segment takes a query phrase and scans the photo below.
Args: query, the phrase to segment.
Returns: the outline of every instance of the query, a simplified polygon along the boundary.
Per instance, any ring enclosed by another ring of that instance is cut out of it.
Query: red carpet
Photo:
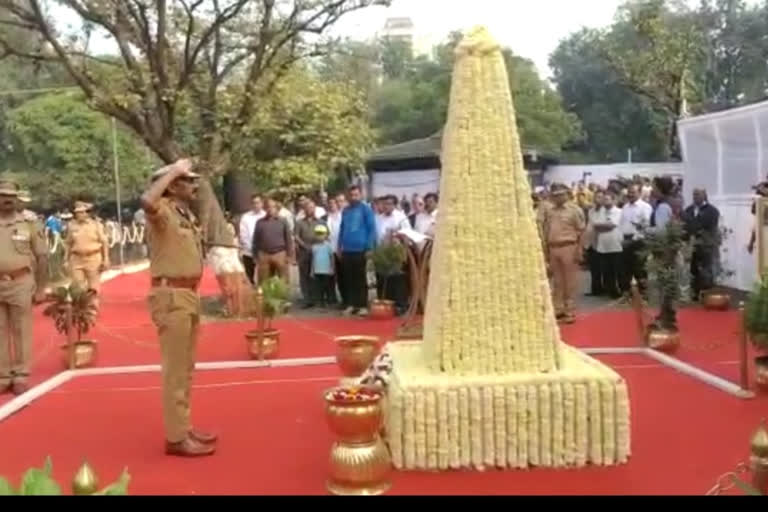
[[[217,429],[222,437],[216,457],[194,461],[163,457],[158,374],[118,375],[75,379],[0,424],[0,474],[17,480],[26,467],[41,464],[51,454],[57,476],[67,480],[85,456],[92,462],[106,484],[126,465],[133,476],[132,494],[323,494],[330,437],[324,421],[321,391],[336,383],[337,371],[334,366],[197,372],[193,414],[200,427]],[[704,494],[719,476],[748,457],[748,439],[768,405],[765,394],[752,401],[739,400],[641,356],[600,356],[628,378],[632,404],[633,457],[627,466],[563,471],[537,470],[520,472],[394,473],[394,494]],[[105,284],[99,324],[89,336],[99,341],[98,367],[159,363],[156,335],[146,308],[147,274],[125,275]],[[738,367],[738,313],[709,312],[691,308],[679,312],[683,344],[675,356],[736,382]],[[275,323],[282,335],[280,358],[334,355],[333,336],[349,334],[374,334],[390,340],[399,322],[361,319],[286,317]],[[613,310],[584,314],[576,324],[562,327],[563,339],[578,347],[639,346],[633,312]],[[247,360],[244,333],[255,326],[254,322],[205,324],[201,330],[199,361],[226,361]],[[36,312],[33,384],[63,370],[59,345],[63,340],[38,308]],[[201,292],[207,295],[217,294],[215,279],[206,274]],[[0,405],[11,398],[2,394]]]
[[[56,477],[68,479],[84,457],[89,459],[105,483],[116,477],[125,465],[132,475],[131,494],[324,494],[328,451],[332,441],[325,424],[321,391],[335,383],[336,372],[334,366],[294,368],[199,372],[196,380],[193,415],[200,427],[216,429],[221,436],[218,453],[212,458],[193,460],[167,458],[161,453],[162,432],[157,374],[83,378],[71,381],[8,421],[0,423],[0,435],[4,447],[0,473],[17,479],[26,467],[40,464],[48,454],[53,458]],[[554,471],[550,470],[429,473],[393,473],[393,494],[705,494],[717,477],[748,457],[748,438],[765,412],[766,401],[740,401],[639,356],[612,356],[601,359],[617,368],[629,380],[633,417],[633,455],[627,466]],[[68,421],[58,421],[65,414]]]

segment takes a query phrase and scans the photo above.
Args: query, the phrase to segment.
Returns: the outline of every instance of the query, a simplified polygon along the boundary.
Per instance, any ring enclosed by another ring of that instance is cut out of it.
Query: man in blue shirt
[[[368,294],[367,274],[366,269],[368,256],[375,246],[377,234],[375,218],[372,209],[361,200],[362,196],[360,186],[354,185],[348,188],[348,206],[343,210],[341,223],[339,228],[338,249],[340,254],[342,271],[342,282],[340,286],[344,287],[345,314],[350,315],[356,313],[361,316],[367,316]]]

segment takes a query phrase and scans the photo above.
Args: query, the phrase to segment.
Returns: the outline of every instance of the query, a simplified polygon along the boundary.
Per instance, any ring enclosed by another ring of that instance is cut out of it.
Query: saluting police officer
[[[45,301],[45,287],[47,283],[47,244],[42,230],[37,221],[28,220],[17,211],[19,190],[15,183],[3,180],[0,184],[0,393],[9,390],[18,396],[28,390],[27,380],[29,376],[32,349],[33,313],[32,304]]]
[[[187,457],[209,455],[215,452],[216,436],[194,429],[190,421],[190,390],[194,368],[200,317],[200,302],[197,290],[203,271],[203,256],[200,225],[189,207],[197,192],[199,176],[191,171],[193,163],[189,160],[181,160],[154,172],[150,188],[141,197],[142,207],[146,214],[152,288],[149,298],[151,316],[158,330],[162,356],[163,392],[163,408],[167,454]]]
[[[91,289],[99,293],[101,282],[101,273],[109,267],[109,246],[103,226],[89,215],[92,205],[78,200],[74,206],[74,220],[69,223],[66,238],[66,244],[70,271],[73,282],[84,289]]]

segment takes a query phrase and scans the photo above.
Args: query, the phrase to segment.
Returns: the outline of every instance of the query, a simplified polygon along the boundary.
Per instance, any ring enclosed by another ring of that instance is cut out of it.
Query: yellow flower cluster
[[[558,365],[559,332],[555,321],[539,233],[530,196],[531,190],[523,164],[507,72],[500,48],[483,28],[470,32],[458,46],[447,122],[443,139],[441,184],[441,207],[437,224],[424,322],[424,347],[428,355],[427,362],[433,370],[460,375],[553,371]]]
[[[396,368],[389,389],[388,440],[395,468],[441,470],[468,468],[580,467],[588,464],[611,465],[627,462],[630,452],[629,403],[625,382],[612,369],[568,346],[563,347],[563,369],[553,374],[512,374],[505,376],[452,377],[431,372],[424,367],[420,342],[399,342],[389,347]]]

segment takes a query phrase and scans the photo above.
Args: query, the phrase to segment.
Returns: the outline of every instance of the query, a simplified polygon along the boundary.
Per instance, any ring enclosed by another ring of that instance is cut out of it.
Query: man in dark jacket
[[[690,267],[692,300],[698,301],[702,292],[714,287],[714,266],[716,253],[719,249],[719,222],[720,214],[717,208],[708,203],[706,190],[702,189],[693,189],[693,204],[687,207],[682,216],[687,236],[693,240],[693,250]]]

